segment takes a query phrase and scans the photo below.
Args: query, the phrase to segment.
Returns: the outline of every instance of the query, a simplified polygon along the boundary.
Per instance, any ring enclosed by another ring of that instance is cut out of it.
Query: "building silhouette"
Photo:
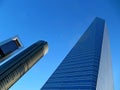
[[[47,42],[43,41],[39,41],[35,43],[20,53],[5,63],[0,66],[0,90],[7,90],[18,80],[34,65],[37,61],[45,55],[48,50],[48,46]]]
[[[10,57],[10,55],[14,54],[12,53],[14,52],[22,47],[22,45],[19,38],[16,36],[11,38],[10,38],[0,43],[0,62],[4,61],[5,60]]]
[[[99,18],[95,18],[95,19],[85,32],[81,37],[76,44],[64,59],[47,81],[44,85],[40,90],[114,90],[113,87],[112,67],[111,63],[110,52],[109,40],[108,36],[108,32],[106,27],[105,20]]]

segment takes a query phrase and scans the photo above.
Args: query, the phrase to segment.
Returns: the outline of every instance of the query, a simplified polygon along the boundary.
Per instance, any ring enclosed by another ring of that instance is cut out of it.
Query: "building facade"
[[[9,39],[4,41],[0,43],[0,62],[1,62],[10,57],[11,54],[12,56],[13,52],[14,52],[22,47],[22,45],[19,38],[16,36],[15,37],[9,38]]]
[[[45,55],[48,50],[48,46],[47,42],[43,41],[39,41],[35,43],[20,53],[5,63],[0,66],[0,90],[7,90],[18,80],[38,61]]]
[[[47,81],[41,89],[42,90],[114,90],[113,88],[112,69],[110,54],[109,42],[107,28],[106,30],[105,20],[99,18],[95,18],[95,19],[85,32],[81,37],[76,44],[72,49],[61,63]]]

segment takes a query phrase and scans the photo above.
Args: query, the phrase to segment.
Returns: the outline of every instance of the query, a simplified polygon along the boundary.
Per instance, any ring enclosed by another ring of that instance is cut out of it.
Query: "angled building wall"
[[[32,67],[36,62],[37,64],[37,61],[45,55],[48,49],[48,45],[47,42],[43,41],[39,41],[35,43],[23,51],[19,54],[14,57],[7,62],[0,66],[0,90],[7,90],[18,80]]]
[[[96,90],[114,90],[113,78],[111,77],[113,77],[112,74],[113,76],[112,71],[112,66],[111,59],[110,50],[110,46],[108,32],[106,25],[105,24],[103,39],[102,46],[101,51],[102,49],[101,54],[99,67],[99,71],[98,74],[97,83]]]
[[[107,56],[107,58],[102,58],[101,52],[104,52],[104,50],[102,50],[104,41],[104,37],[108,37],[109,36],[105,36],[105,20],[99,18],[95,18],[95,19],[85,32],[65,58],[55,71],[44,85],[41,89],[42,90],[114,90],[112,89],[108,89],[113,86],[111,79],[112,79],[112,76],[108,74],[112,74],[111,70],[111,66],[108,65],[110,64],[105,64],[105,69],[109,71],[111,72],[105,75],[107,77],[102,76],[101,72],[102,73],[105,73],[101,71],[101,61],[108,62],[108,61],[111,62],[109,58],[108,57],[110,56]],[[102,84],[103,81],[111,82],[108,84],[103,85]],[[100,79],[101,76],[105,78],[102,78],[102,82]],[[108,48],[107,47],[106,51],[109,52]],[[109,87],[109,85],[110,85],[112,86]],[[102,89],[100,88],[101,86],[102,88]],[[110,79],[109,81],[107,80]],[[108,77],[109,75],[109,79]]]
[[[1,62],[10,57],[11,53],[12,55],[13,53],[14,52],[22,47],[22,45],[19,38],[16,36],[15,37],[9,38],[9,39],[4,41],[0,43],[0,62]]]

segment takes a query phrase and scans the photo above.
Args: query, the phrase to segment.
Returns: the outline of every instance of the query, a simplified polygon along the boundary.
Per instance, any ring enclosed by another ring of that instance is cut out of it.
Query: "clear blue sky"
[[[39,90],[47,80],[57,67],[80,37],[90,24],[96,16],[105,19],[109,32],[111,47],[112,60],[113,68],[114,82],[115,90],[120,90],[120,61],[119,57],[120,51],[120,11],[119,0],[0,0],[0,41],[2,41],[11,37],[15,35],[18,35],[23,43],[25,48],[29,46],[38,40],[44,40],[48,41],[49,45],[49,51],[45,57],[44,57],[30,70],[15,84],[9,89],[11,90]]]

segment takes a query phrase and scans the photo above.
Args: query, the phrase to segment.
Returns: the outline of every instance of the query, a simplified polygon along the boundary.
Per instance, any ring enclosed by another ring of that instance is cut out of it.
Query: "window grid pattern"
[[[93,22],[88,28],[87,30],[82,36],[76,44],[68,54],[62,62],[51,76],[45,84],[41,89],[42,90],[77,90],[96,90],[97,77],[98,75],[99,66],[101,51],[103,35],[105,21],[98,18],[96,18]]]
[[[7,90],[18,80],[34,65],[42,56],[43,58],[44,52],[44,43],[43,43],[39,41],[37,42],[26,49],[24,51],[17,55],[7,62],[0,67],[0,90]]]

